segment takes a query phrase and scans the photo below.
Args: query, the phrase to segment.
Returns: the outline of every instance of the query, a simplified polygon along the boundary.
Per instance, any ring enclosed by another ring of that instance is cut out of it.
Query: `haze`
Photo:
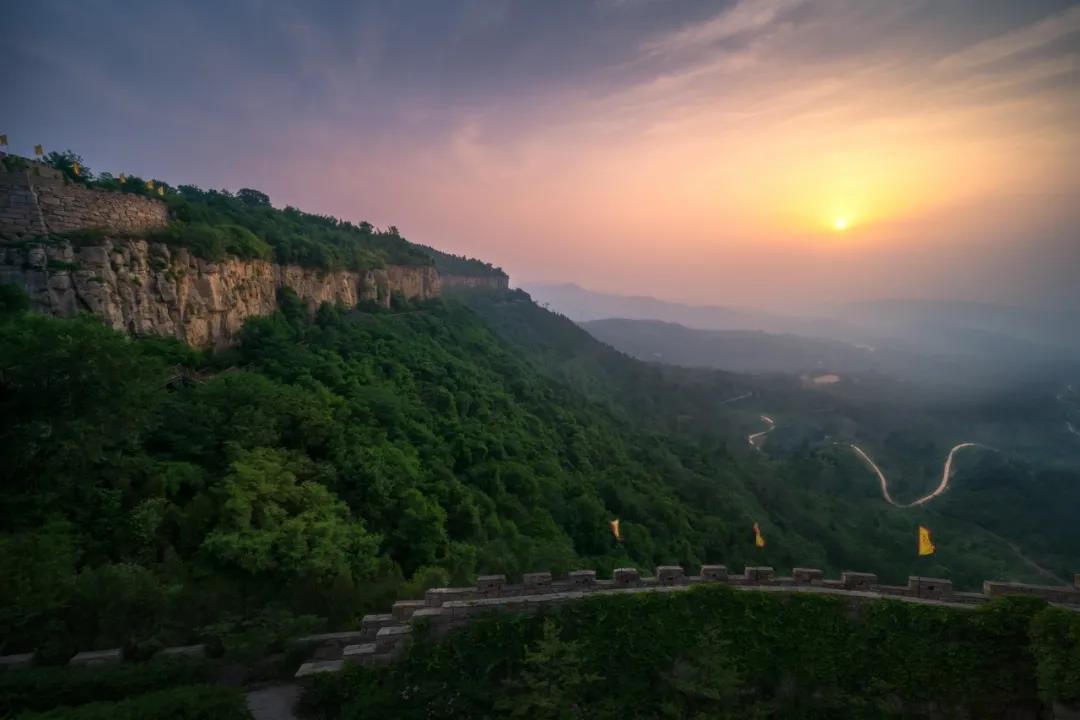
[[[0,68],[7,99],[1,122],[15,153],[72,148],[97,171],[130,172],[208,187],[258,187],[276,203],[399,228],[413,241],[495,262],[519,283],[571,282],[606,292],[650,295],[688,302],[794,309],[838,301],[895,297],[973,300],[1046,307],[1080,307],[1080,169],[1080,4],[1059,2],[927,2],[598,0],[586,2],[311,3],[77,3],[40,1],[9,7]]]

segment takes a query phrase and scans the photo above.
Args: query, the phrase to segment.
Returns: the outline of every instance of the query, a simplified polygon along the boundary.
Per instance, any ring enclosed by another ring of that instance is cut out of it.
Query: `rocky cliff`
[[[103,318],[111,327],[132,333],[175,337],[197,347],[223,347],[231,343],[247,318],[274,312],[278,288],[289,287],[314,309],[323,302],[353,306],[368,299],[388,307],[392,292],[399,292],[408,298],[424,299],[440,295],[440,278],[433,266],[395,266],[364,272],[329,272],[310,268],[234,258],[215,263],[192,256],[186,249],[139,240],[111,240],[95,245],[75,248],[71,244],[0,246],[0,280],[24,287],[38,310],[66,317],[87,310]]]

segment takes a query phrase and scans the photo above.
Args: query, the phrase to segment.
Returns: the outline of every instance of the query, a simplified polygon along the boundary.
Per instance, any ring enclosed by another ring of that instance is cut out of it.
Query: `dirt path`
[[[768,425],[767,430],[752,434],[748,436],[748,444],[756,450],[760,450],[760,446],[757,444],[757,440],[765,436],[775,428],[775,423],[773,419],[766,415],[760,415],[760,419]]]
[[[932,492],[908,504],[897,503],[892,497],[888,488],[888,480],[881,470],[865,451],[853,444],[849,445],[878,477],[880,482],[883,498],[890,504],[899,508],[903,508],[923,505],[944,493],[948,488],[951,477],[953,460],[956,453],[963,449],[971,447],[985,447],[971,442],[966,442],[955,445],[949,452],[944,465],[940,483]]]

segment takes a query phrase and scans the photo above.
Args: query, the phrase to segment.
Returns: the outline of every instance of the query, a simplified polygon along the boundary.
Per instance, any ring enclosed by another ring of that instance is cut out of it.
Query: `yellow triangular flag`
[[[44,154],[43,146],[39,144],[38,144],[34,146],[34,152],[36,156],[43,156]]]
[[[145,183],[145,187],[148,189],[153,190],[154,188],[154,184],[152,180],[147,180]]]
[[[122,174],[119,175],[119,183],[122,184],[126,183],[126,175],[122,173]]]
[[[74,175],[78,176],[80,173],[80,168],[79,164],[77,162],[73,163],[73,171]]]
[[[165,192],[165,190],[163,186],[159,186],[157,190],[158,190],[158,195],[160,196],[164,196]]]
[[[8,144],[8,138],[6,134],[0,134],[0,146],[7,146]]]
[[[753,528],[755,536],[755,543],[756,547],[761,548],[765,547],[766,543],[764,538],[762,534],[758,523],[754,521]]]
[[[620,530],[620,523],[619,519],[614,519],[609,522],[610,527],[613,535],[617,542],[622,542]]]
[[[920,525],[918,527],[918,556],[927,556],[935,553],[935,546],[932,541],[931,533],[929,529]]]

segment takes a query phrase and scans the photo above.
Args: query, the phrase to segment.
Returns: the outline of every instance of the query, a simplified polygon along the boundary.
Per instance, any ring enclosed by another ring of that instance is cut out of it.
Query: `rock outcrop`
[[[442,286],[447,289],[456,288],[492,290],[506,290],[509,286],[509,279],[507,275],[503,274],[479,275],[461,275],[442,273],[441,278]]]
[[[0,248],[0,282],[13,283],[25,289],[38,310],[65,317],[87,310],[101,317],[113,328],[136,334],[175,337],[195,347],[223,347],[232,343],[247,317],[271,314],[277,308],[277,290],[289,287],[314,310],[323,302],[352,306],[362,301],[373,301],[388,307],[392,293],[398,292],[408,299],[424,299],[440,295],[440,280],[434,266],[393,266],[364,272],[330,271],[233,257],[216,263],[195,257],[185,249],[142,240],[112,239],[90,246],[24,244]]]

